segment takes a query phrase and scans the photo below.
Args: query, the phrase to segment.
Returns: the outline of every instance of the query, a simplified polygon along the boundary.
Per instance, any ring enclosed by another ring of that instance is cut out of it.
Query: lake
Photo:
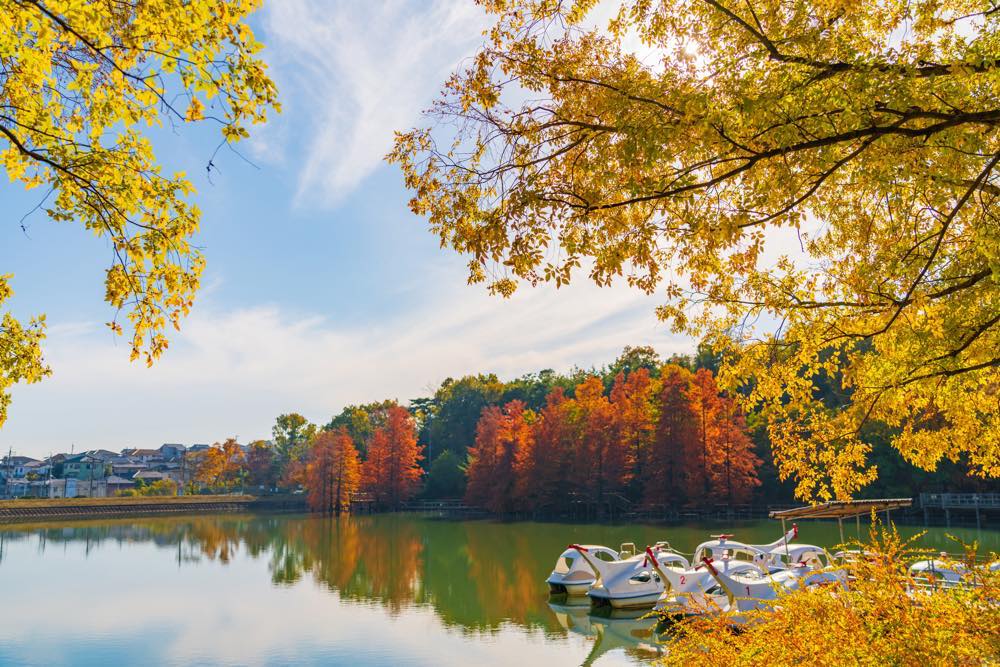
[[[591,616],[588,608],[551,603],[544,580],[567,543],[643,544],[666,540],[685,553],[723,528],[745,542],[769,542],[781,536],[777,522],[667,526],[620,526],[522,522],[452,521],[399,513],[335,519],[293,515],[223,515],[16,525],[0,527],[0,663],[22,665],[192,664],[509,665],[635,665],[654,659],[658,647],[649,621]],[[799,540],[831,547],[839,540],[836,523],[802,522]],[[948,530],[965,541],[979,540],[984,550],[1000,551],[1000,531]],[[938,527],[923,538],[925,546],[955,551],[954,545]],[[918,528],[900,527],[905,536],[919,532]]]

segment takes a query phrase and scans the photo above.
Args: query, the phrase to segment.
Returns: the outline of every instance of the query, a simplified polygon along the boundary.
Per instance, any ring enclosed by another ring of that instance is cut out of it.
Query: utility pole
[[[5,496],[10,498],[11,478],[12,450],[12,446],[9,449],[7,460],[7,466],[6,483]]]

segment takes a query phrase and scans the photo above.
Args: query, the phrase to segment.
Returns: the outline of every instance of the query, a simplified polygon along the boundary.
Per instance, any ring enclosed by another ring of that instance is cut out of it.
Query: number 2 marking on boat
[[[686,577],[685,575],[681,575],[680,578],[680,584],[683,585],[686,583]]]

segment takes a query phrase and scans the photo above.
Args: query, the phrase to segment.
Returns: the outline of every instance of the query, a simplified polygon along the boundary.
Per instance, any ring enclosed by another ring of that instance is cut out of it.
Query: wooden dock
[[[967,515],[974,512],[977,529],[982,527],[982,519],[984,515],[1000,516],[1000,493],[921,493],[919,497],[919,503],[923,511],[925,526],[935,513],[943,512],[945,518],[946,526],[950,527],[953,513],[961,513]]]

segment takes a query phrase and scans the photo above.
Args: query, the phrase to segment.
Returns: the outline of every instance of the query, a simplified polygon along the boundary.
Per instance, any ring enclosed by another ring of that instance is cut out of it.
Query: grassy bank
[[[56,519],[78,519],[150,515],[210,513],[253,511],[304,511],[305,505],[303,496],[203,495],[167,496],[49,499],[24,499],[0,501],[0,523],[4,523]]]
[[[247,495],[189,495],[181,496],[112,497],[108,498],[63,498],[41,499],[21,499],[0,501],[0,510],[9,509],[76,507],[131,507],[157,505],[168,503],[179,505],[211,502],[244,503],[251,503],[258,500],[257,496]]]

